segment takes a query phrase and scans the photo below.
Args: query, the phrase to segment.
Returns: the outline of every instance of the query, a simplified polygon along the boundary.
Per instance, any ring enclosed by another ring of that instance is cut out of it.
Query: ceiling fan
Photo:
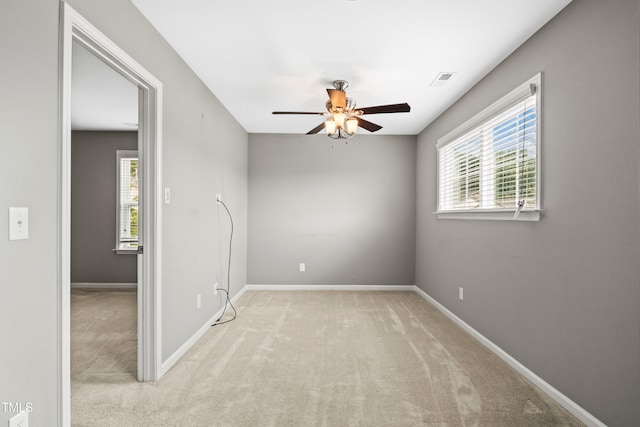
[[[348,98],[345,91],[348,86],[348,82],[344,80],[337,80],[333,82],[334,89],[326,89],[330,99],[326,102],[327,112],[306,112],[274,111],[273,114],[277,115],[292,114],[315,115],[321,115],[327,117],[325,121],[308,132],[307,135],[315,134],[324,128],[327,132],[328,136],[335,139],[349,139],[355,135],[358,127],[361,127],[371,132],[376,132],[383,127],[364,119],[360,116],[371,114],[410,112],[410,106],[406,103],[385,105],[360,108],[356,109],[355,101],[351,98]]]

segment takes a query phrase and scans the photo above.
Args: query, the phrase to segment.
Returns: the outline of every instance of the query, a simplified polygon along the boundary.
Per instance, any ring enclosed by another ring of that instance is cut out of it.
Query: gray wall
[[[637,0],[574,0],[571,4],[418,136],[417,235],[416,283],[421,288],[522,363],[609,426],[635,426],[640,418],[640,266],[639,163],[639,29]],[[540,70],[543,74],[544,217],[537,223],[448,220],[437,220],[432,212],[436,210],[436,140]],[[458,286],[465,287],[464,302],[457,300]]]
[[[3,1],[0,16],[0,81],[3,87],[0,105],[0,290],[0,323],[2,330],[0,341],[0,402],[33,402],[34,410],[30,418],[32,426],[48,425],[57,415],[57,265],[56,235],[57,225],[58,93],[58,2],[54,0],[38,0],[28,3],[17,0]],[[29,206],[29,240],[8,241],[8,210],[10,206]],[[8,414],[0,410],[0,425],[7,425]]]
[[[32,402],[31,426],[51,425],[57,419],[58,363],[57,326],[58,294],[57,290],[58,156],[59,119],[58,70],[59,2],[55,0],[35,0],[28,2],[9,0],[4,2],[0,20],[0,53],[4,66],[0,68],[0,81],[5,82],[0,105],[0,223],[7,225],[8,206],[28,206],[30,210],[30,240],[8,242],[6,226],[0,227],[0,269],[1,273],[0,324],[4,325],[0,345],[0,401]],[[198,330],[222,305],[221,292],[214,298],[211,288],[217,274],[223,283],[226,276],[226,246],[217,239],[225,241],[229,231],[228,220],[215,203],[215,193],[222,193],[233,214],[236,227],[231,276],[231,294],[237,293],[246,281],[247,134],[227,111],[128,0],[109,1],[73,0],[69,4],[164,83],[163,136],[163,184],[172,188],[172,204],[163,206],[162,339],[165,359]],[[202,309],[196,310],[196,295],[202,293]],[[10,416],[0,411],[0,425]]]
[[[416,136],[386,136],[358,135],[347,144],[336,143],[331,147],[331,140],[325,135],[308,136],[251,134],[249,138],[249,226],[248,281],[254,284],[324,284],[405,285],[414,283],[415,237],[415,164]],[[299,272],[300,262],[306,263],[306,273]]]
[[[137,283],[137,257],[133,255],[119,255],[112,251],[116,246],[116,193],[117,181],[116,150],[138,150],[137,132],[124,132],[74,131],[72,135],[71,236],[71,283]]]

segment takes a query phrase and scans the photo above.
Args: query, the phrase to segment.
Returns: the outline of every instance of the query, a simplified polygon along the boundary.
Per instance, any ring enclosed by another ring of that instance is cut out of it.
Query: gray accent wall
[[[538,375],[609,426],[636,426],[640,417],[640,259],[639,169],[640,69],[638,0],[575,0],[418,136],[416,285]],[[545,212],[540,222],[439,220],[432,214],[436,209],[436,140],[541,70],[543,74],[543,204]],[[464,287],[464,301],[457,300],[459,286]]]
[[[4,3],[0,19],[0,52],[4,66],[0,67],[0,81],[4,83],[0,107],[0,221],[5,226],[0,227],[0,323],[3,327],[0,342],[0,400],[6,402],[32,402],[31,426],[55,425],[58,415],[58,312],[60,296],[58,290],[58,262],[59,96],[59,0],[35,0],[28,2],[10,0]],[[162,300],[162,356],[164,361],[200,329],[223,305],[222,292],[213,295],[214,279],[226,284],[226,242],[230,231],[228,219],[215,202],[215,193],[221,193],[234,216],[235,229],[231,277],[231,295],[236,294],[246,282],[247,133],[141,14],[129,0],[96,1],[74,0],[68,3],[164,84],[162,184],[172,189],[171,205],[163,205]],[[30,207],[30,240],[9,241],[6,228],[9,205]],[[0,411],[0,424],[5,425],[10,414]],[[202,294],[202,309],[196,309],[197,294]]]
[[[116,150],[137,150],[138,146],[137,132],[101,131],[73,131],[72,135],[71,216],[71,283],[137,283],[137,256],[117,254],[112,250],[116,247],[117,172]]]
[[[370,285],[412,285],[414,281],[415,223],[415,168],[416,136],[394,136],[358,135],[347,143],[334,141],[322,134],[311,136],[272,134],[249,134],[249,226],[248,281],[253,284]],[[299,263],[306,263],[306,272],[299,272]]]

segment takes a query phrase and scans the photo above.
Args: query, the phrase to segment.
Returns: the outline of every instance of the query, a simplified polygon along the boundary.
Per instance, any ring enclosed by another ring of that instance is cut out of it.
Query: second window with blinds
[[[117,170],[117,202],[116,215],[117,219],[116,230],[116,253],[135,253],[138,245],[138,205],[139,199],[138,176],[139,167],[138,152],[134,150],[116,150]]]
[[[541,126],[541,74],[538,74],[448,134],[438,140],[437,146],[438,180],[438,218],[471,219],[539,220],[541,209],[541,146],[540,142]]]

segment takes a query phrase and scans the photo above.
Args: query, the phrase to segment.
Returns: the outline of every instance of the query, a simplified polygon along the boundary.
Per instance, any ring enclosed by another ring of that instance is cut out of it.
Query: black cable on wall
[[[217,200],[217,203],[221,204],[225,209],[229,217],[231,225],[231,231],[229,241],[228,271],[227,274],[227,288],[225,289],[223,288],[219,290],[226,292],[225,306],[220,316],[211,326],[221,325],[233,321],[237,316],[237,312],[230,299],[230,270],[231,266],[232,246],[233,237],[234,229],[234,225],[232,216],[228,208],[225,203],[221,200]],[[224,321],[220,321],[225,314],[228,307],[231,307],[233,311],[233,317],[230,319]]]

